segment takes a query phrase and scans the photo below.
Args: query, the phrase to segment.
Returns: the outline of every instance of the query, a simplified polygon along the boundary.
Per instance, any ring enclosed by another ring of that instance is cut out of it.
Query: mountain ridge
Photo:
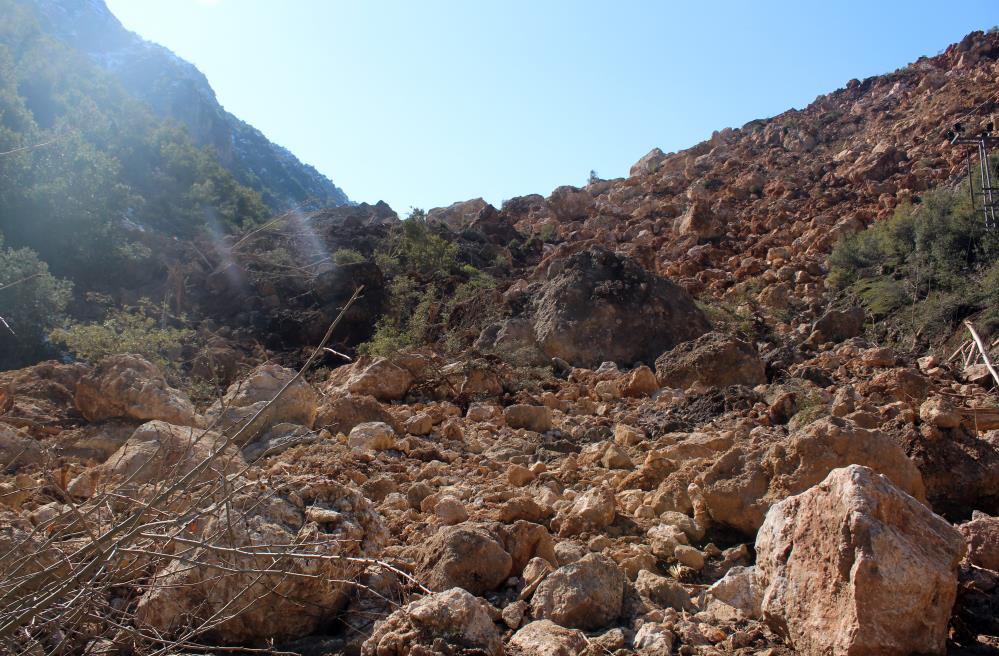
[[[113,75],[133,97],[147,104],[158,116],[175,120],[184,126],[197,145],[214,147],[221,163],[244,185],[259,192],[268,206],[277,211],[303,205],[322,207],[343,205],[351,202],[343,190],[311,166],[302,162],[286,148],[272,142],[260,131],[225,109],[219,102],[206,76],[195,66],[163,46],[144,39],[124,27],[102,0],[17,0],[33,10],[48,34],[86,55],[101,68]]]

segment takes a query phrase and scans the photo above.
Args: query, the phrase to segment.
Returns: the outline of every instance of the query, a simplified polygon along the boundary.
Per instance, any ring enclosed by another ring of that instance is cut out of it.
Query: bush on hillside
[[[341,266],[360,263],[366,261],[366,259],[359,251],[348,248],[340,248],[334,252],[333,259],[335,264]]]
[[[193,340],[194,332],[190,329],[169,325],[160,310],[144,299],[138,307],[111,310],[103,322],[71,322],[51,332],[52,341],[63,345],[78,358],[93,363],[111,355],[126,353],[138,354],[158,366],[174,379],[180,374],[182,350]]]
[[[72,293],[72,284],[51,275],[47,266],[32,250],[25,248],[15,249],[3,248],[3,241],[0,235],[0,316],[3,320],[0,324],[0,369],[23,366],[49,354],[50,349],[46,341],[47,332],[62,321],[63,315]]]
[[[258,193],[242,185],[220,164],[214,151],[197,147],[183,127],[159,120],[148,107],[132,98],[115,79],[72,49],[43,34],[30,8],[13,0],[0,0],[0,119],[0,173],[0,228],[11,245],[31,248],[59,275],[73,279],[79,289],[110,289],[120,282],[121,273],[151,254],[141,252],[130,235],[152,228],[172,235],[190,236],[206,228],[217,234],[259,224],[271,214]]]
[[[378,320],[373,338],[359,347],[359,353],[371,355],[390,355],[401,350],[444,340],[446,348],[455,349],[460,346],[455,330],[448,331],[448,323],[457,305],[494,288],[496,283],[492,277],[469,264],[459,262],[460,249],[445,228],[429,224],[423,211],[416,208],[387,241],[386,246],[375,254],[375,261],[389,279],[389,311]],[[494,314],[484,305],[473,320],[481,322],[486,320]],[[470,332],[471,328],[466,320],[461,327],[464,332]]]
[[[829,285],[862,303],[876,321],[885,321],[896,338],[913,337],[929,343],[967,317],[982,311],[985,325],[991,328],[999,327],[999,264],[999,233],[986,229],[981,214],[972,208],[967,186],[956,189],[939,189],[925,195],[919,204],[900,206],[891,219],[873,224],[866,230],[841,240],[829,257]]]

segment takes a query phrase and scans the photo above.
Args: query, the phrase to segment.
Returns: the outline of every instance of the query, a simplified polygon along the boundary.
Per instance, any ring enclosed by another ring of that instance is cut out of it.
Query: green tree
[[[46,339],[47,333],[63,319],[63,314],[71,296],[72,284],[51,275],[46,264],[38,258],[37,254],[26,248],[14,249],[4,248],[0,237],[0,319],[0,368],[10,368],[22,366],[50,353]]]

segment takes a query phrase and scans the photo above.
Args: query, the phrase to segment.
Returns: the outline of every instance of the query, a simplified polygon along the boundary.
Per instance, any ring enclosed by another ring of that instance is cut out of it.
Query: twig
[[[970,320],[965,320],[965,324],[969,330],[985,364],[997,385],[999,385],[999,376],[990,359],[987,351],[983,343],[974,326]]]

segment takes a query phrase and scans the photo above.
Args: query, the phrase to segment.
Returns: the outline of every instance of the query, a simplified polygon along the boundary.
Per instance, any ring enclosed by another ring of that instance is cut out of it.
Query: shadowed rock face
[[[529,301],[521,304],[522,314],[483,332],[480,345],[500,351],[521,349],[533,351],[538,359],[560,358],[575,366],[594,367],[607,360],[626,365],[653,363],[662,352],[682,342],[694,339],[711,329],[709,322],[686,292],[668,280],[650,273],[629,257],[597,247],[553,263],[548,270],[548,279],[531,289]]]
[[[754,386],[766,382],[765,366],[753,345],[737,338],[712,332],[681,345],[656,359],[657,378],[661,385],[684,389],[695,383],[711,387],[726,387],[732,385]]]
[[[559,357],[576,366],[596,366],[608,360],[622,364],[651,363],[664,351],[681,342],[696,338],[710,329],[708,321],[687,293],[667,279],[648,273],[631,259],[600,248],[595,248],[568,258],[552,272],[537,301],[534,328],[542,350],[550,357]]]

